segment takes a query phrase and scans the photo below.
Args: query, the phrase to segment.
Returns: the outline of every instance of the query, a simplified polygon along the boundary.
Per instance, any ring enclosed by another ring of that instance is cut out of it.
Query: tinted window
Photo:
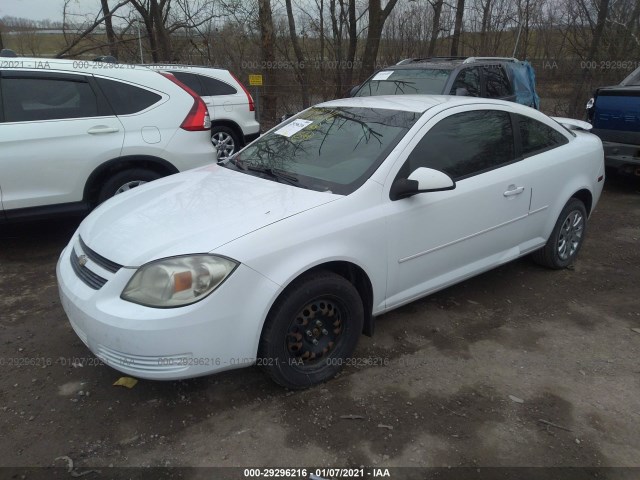
[[[2,94],[5,117],[5,121],[9,122],[30,121],[90,117],[98,115],[97,99],[89,84],[83,81],[42,78],[2,78]]]
[[[452,87],[450,94],[455,96],[457,88],[465,88],[470,96],[480,96],[480,72],[478,68],[466,68],[459,73]]]
[[[137,113],[147,108],[160,100],[161,96],[142,88],[116,81],[97,78],[97,82],[107,98],[113,110],[116,115],[123,115]]]
[[[460,113],[446,118],[429,130],[411,153],[401,173],[402,176],[407,176],[418,167],[428,167],[445,172],[454,179],[458,179],[485,171],[513,161],[515,157],[512,125],[509,114],[505,112],[485,110]]]
[[[362,88],[356,93],[356,97],[367,96],[388,95],[411,94],[442,94],[446,83],[452,71],[440,69],[405,69],[403,70],[384,70],[374,75],[370,80],[363,84]]]
[[[180,81],[193,90],[197,94],[200,96],[206,95],[205,94],[198,75],[188,73],[171,71],[171,73]]]
[[[530,155],[568,143],[566,137],[554,129],[536,120],[525,116],[517,115],[522,145],[522,154],[525,156]]]
[[[203,75],[199,75],[200,80],[203,85],[203,94],[207,96],[224,95],[229,95],[237,93],[237,90],[231,86],[221,81]]]
[[[490,98],[502,98],[510,95],[511,94],[509,81],[504,70],[501,66],[487,66],[485,69],[486,95]]]

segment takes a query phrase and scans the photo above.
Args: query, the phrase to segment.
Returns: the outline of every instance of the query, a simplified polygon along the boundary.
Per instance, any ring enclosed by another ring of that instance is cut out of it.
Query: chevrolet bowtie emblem
[[[78,258],[78,262],[79,266],[84,266],[87,264],[88,260],[87,256],[85,255],[80,255]]]

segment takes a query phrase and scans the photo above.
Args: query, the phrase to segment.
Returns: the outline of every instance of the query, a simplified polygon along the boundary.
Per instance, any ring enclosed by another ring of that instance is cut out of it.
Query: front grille
[[[91,288],[98,290],[108,281],[90,270],[85,266],[80,265],[75,249],[73,249],[70,256],[70,261],[72,268],[78,277],[87,285]]]
[[[122,266],[105,258],[94,251],[87,246],[84,242],[80,236],[79,239],[79,243],[85,255],[96,264],[108,271],[112,273],[116,273]]]

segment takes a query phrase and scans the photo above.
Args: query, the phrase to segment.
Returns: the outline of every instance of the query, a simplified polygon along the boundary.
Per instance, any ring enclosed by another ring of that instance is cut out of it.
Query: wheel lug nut
[[[321,327],[323,326],[322,322],[320,320],[316,320],[316,326]]]
[[[307,330],[306,333],[307,336],[311,337],[313,334],[311,330]]]
[[[315,346],[316,345],[318,344],[318,340],[317,339],[313,339],[312,342]]]
[[[323,329],[322,332],[323,335],[328,335],[328,331],[325,329]]]

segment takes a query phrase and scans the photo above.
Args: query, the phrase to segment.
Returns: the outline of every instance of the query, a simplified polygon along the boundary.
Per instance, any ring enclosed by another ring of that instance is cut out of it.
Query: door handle
[[[510,185],[507,190],[502,194],[506,197],[509,197],[521,194],[525,189],[525,187],[521,186],[518,187],[514,185]]]
[[[98,126],[96,126],[91,128],[86,132],[93,135],[96,134],[101,134],[114,133],[119,131],[119,128],[115,127],[110,127],[102,125]]]

